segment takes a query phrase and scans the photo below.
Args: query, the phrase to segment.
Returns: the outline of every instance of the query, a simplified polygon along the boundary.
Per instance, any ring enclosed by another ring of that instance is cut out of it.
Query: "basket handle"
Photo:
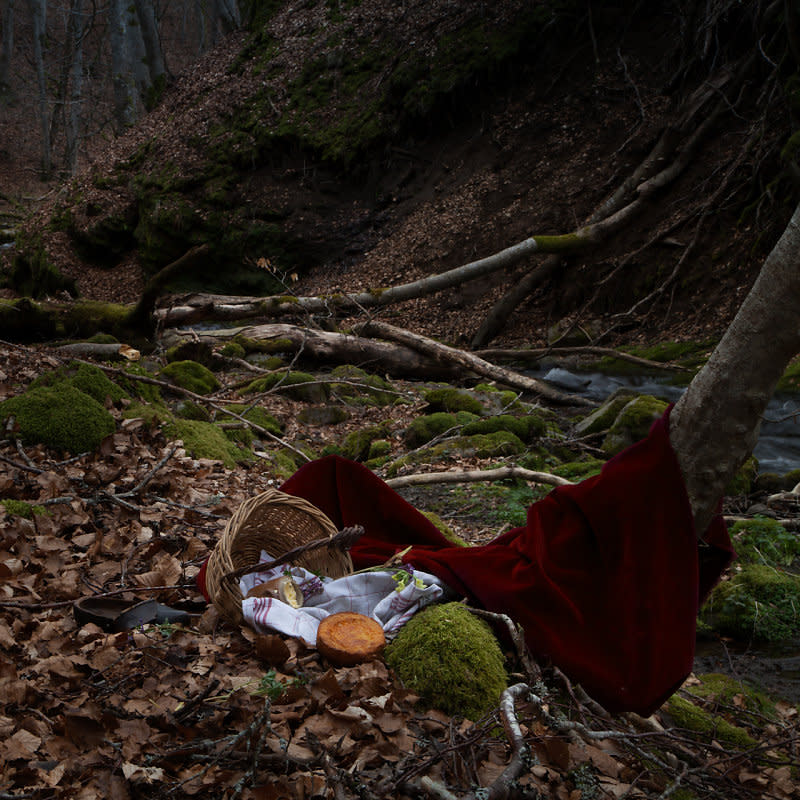
[[[279,557],[267,562],[262,562],[238,568],[227,573],[223,576],[222,581],[237,579],[248,574],[268,569],[284,564],[309,551],[326,546],[336,546],[345,551],[350,549],[365,532],[363,526],[358,525],[345,528],[330,536],[317,539],[291,549]]]

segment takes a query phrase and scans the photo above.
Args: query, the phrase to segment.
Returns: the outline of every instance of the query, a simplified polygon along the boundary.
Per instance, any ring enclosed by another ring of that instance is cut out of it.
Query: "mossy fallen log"
[[[80,300],[61,302],[49,300],[37,301],[24,297],[11,300],[0,300],[0,338],[10,341],[25,343],[48,341],[63,339],[88,339],[99,334],[106,334],[135,346],[145,345],[150,332],[150,323],[136,324],[132,316],[132,308],[125,305],[88,300]]]

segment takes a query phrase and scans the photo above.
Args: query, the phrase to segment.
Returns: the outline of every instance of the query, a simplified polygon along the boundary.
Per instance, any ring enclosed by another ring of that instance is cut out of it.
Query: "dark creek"
[[[793,395],[775,395],[769,403],[754,453],[758,461],[760,472],[773,472],[782,475],[800,467],[800,397]],[[530,374],[566,391],[587,397],[600,403],[619,388],[629,388],[641,394],[650,394],[674,403],[685,389],[671,385],[660,378],[642,375],[611,375],[599,372],[573,372],[560,367],[546,367]]]

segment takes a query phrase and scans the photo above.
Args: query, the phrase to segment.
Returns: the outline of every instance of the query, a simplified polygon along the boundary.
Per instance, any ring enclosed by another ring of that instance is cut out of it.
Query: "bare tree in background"
[[[144,107],[151,108],[154,94],[158,94],[165,84],[167,72],[159,34],[157,19],[153,0],[135,0],[135,8],[142,40],[145,51],[145,63],[147,70],[147,84],[143,93]]]
[[[124,0],[110,0],[109,9],[109,32],[114,100],[114,116],[116,129],[119,134],[134,124],[136,116],[136,94],[132,63],[133,55],[130,50],[127,29],[127,14]]]
[[[49,105],[47,86],[47,77],[45,65],[46,20],[46,13],[47,9],[46,0],[29,0],[32,23],[33,46],[34,60],[37,79],[38,101],[37,105],[39,117],[41,141],[41,170],[43,178],[48,178],[52,171]]]
[[[14,0],[6,0],[1,19],[2,29],[2,39],[0,42],[0,90],[7,89],[9,86],[10,64],[14,46]]]

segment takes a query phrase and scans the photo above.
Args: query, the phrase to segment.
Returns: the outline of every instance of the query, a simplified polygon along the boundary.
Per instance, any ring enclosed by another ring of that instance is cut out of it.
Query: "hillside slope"
[[[773,34],[783,22],[760,8],[720,4],[713,18],[691,20],[685,7],[668,3],[643,10],[633,3],[595,9],[572,3],[484,2],[314,3],[292,1],[257,5],[250,32],[235,35],[178,80],[161,105],[29,221],[19,243],[11,283],[39,291],[59,288],[45,268],[50,264],[66,276],[63,286],[84,296],[132,303],[148,278],[198,243],[212,246],[207,262],[173,286],[239,294],[348,292],[405,282],[486,256],[534,234],[567,234],[583,225],[661,141],[667,143],[657,168],[674,167],[675,175],[602,242],[555,265],[510,317],[496,344],[541,343],[554,323],[578,323],[596,341],[716,336],[726,325],[792,209],[791,184],[779,155],[790,134],[793,64],[783,35],[773,35],[758,53],[752,46],[753,25]],[[392,322],[462,345],[469,344],[492,304],[545,257],[537,257],[491,277],[391,309]],[[638,199],[633,185],[624,202]]]

